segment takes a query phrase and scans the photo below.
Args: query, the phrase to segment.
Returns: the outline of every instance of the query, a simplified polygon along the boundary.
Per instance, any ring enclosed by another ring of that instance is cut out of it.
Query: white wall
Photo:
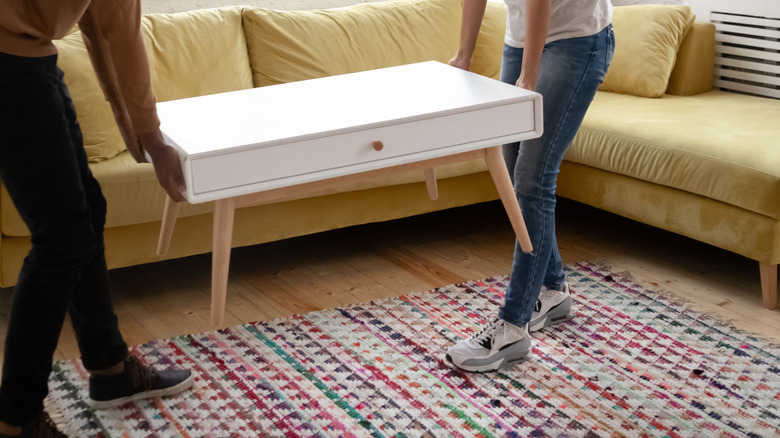
[[[142,8],[145,13],[160,12],[164,13],[179,12],[190,10],[234,5],[239,4],[281,10],[298,10],[339,7],[357,3],[365,3],[384,0],[142,0]],[[624,5],[653,3],[664,4],[681,4],[683,0],[613,0],[613,5]]]
[[[612,2],[614,6],[632,5],[641,4],[662,4],[679,5],[683,3],[683,0],[613,0]]]
[[[683,4],[691,6],[698,19],[702,21],[709,21],[709,16],[711,11],[728,12],[772,18],[780,18],[780,1],[774,0],[741,0],[737,1],[731,0],[683,0]]]

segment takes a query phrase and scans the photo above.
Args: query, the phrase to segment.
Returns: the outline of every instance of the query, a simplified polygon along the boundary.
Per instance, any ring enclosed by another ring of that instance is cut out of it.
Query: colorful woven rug
[[[459,372],[443,359],[443,352],[454,342],[473,333],[502,302],[507,278],[492,278],[376,302],[160,341],[133,347],[134,353],[160,368],[175,365],[191,368],[197,377],[194,389],[168,398],[129,403],[119,408],[95,412],[86,406],[86,374],[79,360],[57,362],[52,378],[49,405],[62,414],[61,428],[71,436],[126,437],[540,437],[545,436],[586,437],[780,437],[780,348],[695,311],[662,293],[646,290],[619,276],[587,263],[566,267],[576,306],[576,316],[567,323],[538,332],[532,358],[508,371],[479,374]]]

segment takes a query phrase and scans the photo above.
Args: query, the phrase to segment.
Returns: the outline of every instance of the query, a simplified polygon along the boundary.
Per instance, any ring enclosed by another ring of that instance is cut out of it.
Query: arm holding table
[[[140,29],[141,12],[139,1],[111,2],[110,4],[93,2],[80,20],[79,25],[101,87],[111,106],[122,137],[133,158],[140,163],[147,162],[147,154],[151,159],[159,182],[173,201],[184,201],[185,184],[177,151],[165,142],[160,131],[160,123],[156,110],[156,100],[152,91],[149,63]]]

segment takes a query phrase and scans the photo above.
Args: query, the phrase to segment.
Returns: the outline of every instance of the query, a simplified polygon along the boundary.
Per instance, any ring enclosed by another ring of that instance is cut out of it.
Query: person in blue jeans
[[[445,359],[463,370],[481,372],[507,368],[527,358],[532,348],[531,332],[571,319],[571,298],[555,236],[556,181],[564,154],[579,128],[611,61],[614,50],[614,36],[611,23],[612,7],[610,0],[505,0],[507,11],[507,25],[500,77],[501,81],[540,93],[543,98],[543,133],[541,137],[503,146],[504,155],[534,250],[530,253],[524,253],[516,242],[510,280],[505,296],[505,302],[477,333],[449,348]],[[464,0],[459,49],[449,65],[469,70],[487,0]]]

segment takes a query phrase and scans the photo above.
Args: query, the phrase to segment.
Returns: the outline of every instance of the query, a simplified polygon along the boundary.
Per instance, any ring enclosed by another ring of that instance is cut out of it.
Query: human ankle
[[[124,360],[110,367],[104,369],[98,370],[91,370],[90,373],[96,376],[109,376],[121,374],[125,368],[125,362]]]

